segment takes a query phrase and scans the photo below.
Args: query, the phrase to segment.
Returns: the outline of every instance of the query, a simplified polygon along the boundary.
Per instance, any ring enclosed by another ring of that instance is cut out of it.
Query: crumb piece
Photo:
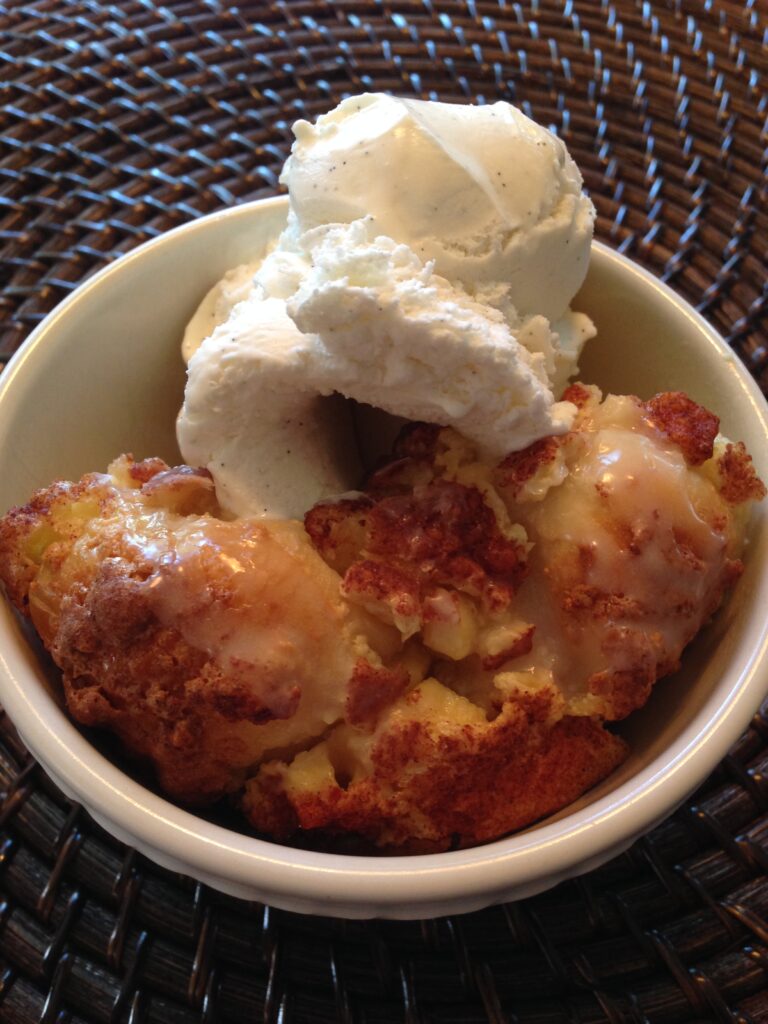
[[[715,415],[693,401],[681,392],[666,392],[658,394],[644,404],[644,408],[653,425],[679,447],[689,465],[695,466],[700,465],[712,457],[715,439],[719,429],[719,418]]]
[[[742,442],[728,444],[717,462],[721,482],[720,492],[725,500],[731,504],[737,505],[750,500],[761,500],[766,494],[766,487],[756,474],[751,458]]]

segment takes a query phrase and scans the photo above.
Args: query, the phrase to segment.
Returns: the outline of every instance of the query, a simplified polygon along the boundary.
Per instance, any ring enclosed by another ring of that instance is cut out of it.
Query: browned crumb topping
[[[580,409],[584,408],[589,402],[593,393],[590,389],[580,382],[574,382],[565,389],[561,400],[570,402],[575,405]]]
[[[449,586],[478,598],[490,606],[506,605],[528,572],[525,547],[503,536],[494,515],[476,488],[444,480],[436,480],[407,494],[394,494],[375,501],[367,499],[318,504],[305,516],[305,528],[322,556],[339,571],[344,572],[343,591],[349,595],[362,595],[373,601],[396,602],[404,614],[423,614],[418,609],[431,588]]]
[[[496,479],[498,486],[512,489],[513,494],[537,473],[540,468],[554,461],[561,443],[560,438],[556,437],[547,437],[535,442],[525,449],[507,455],[497,468]]]
[[[693,466],[700,465],[712,457],[715,439],[719,429],[719,418],[715,415],[693,401],[681,392],[667,392],[658,394],[644,403],[644,407],[654,426],[664,434],[680,448],[688,464]]]
[[[347,722],[354,725],[371,727],[382,713],[399,697],[407,690],[410,681],[408,673],[400,666],[394,668],[376,667],[361,658],[356,662],[349,686],[345,709]]]
[[[244,808],[248,815],[279,838],[289,838],[298,828],[354,833],[369,838],[388,849],[429,852],[486,841],[564,805],[605,776],[625,758],[626,745],[591,719],[566,717],[550,728],[546,722],[550,702],[544,694],[507,705],[493,723],[454,725],[432,722],[422,717],[409,717],[408,702],[417,710],[421,695],[417,690],[406,698],[403,717],[373,744],[371,776],[347,785],[326,784],[311,791],[293,792],[288,800],[281,777],[267,768],[247,787]]]
[[[742,442],[728,444],[718,461],[718,469],[721,481],[721,494],[726,501],[735,505],[751,500],[761,500],[766,494],[766,487],[756,474],[751,458]]]

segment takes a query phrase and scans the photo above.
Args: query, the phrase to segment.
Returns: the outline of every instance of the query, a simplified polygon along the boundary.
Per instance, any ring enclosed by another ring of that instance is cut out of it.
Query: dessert
[[[611,771],[625,757],[625,743],[605,726],[644,704],[656,679],[676,669],[682,652],[739,574],[745,509],[765,492],[743,447],[717,439],[717,419],[681,394],[660,395],[645,403],[575,384],[566,393],[578,410],[573,429],[492,464],[478,459],[477,447],[449,428],[424,424],[405,429],[393,460],[372,474],[364,493],[314,505],[304,522],[256,519],[221,520],[208,471],[122,457],[105,473],[50,487],[0,521],[0,572],[11,600],[30,617],[61,670],[69,709],[81,723],[113,729],[130,752],[151,759],[163,789],[182,801],[201,804],[232,794],[257,830],[280,840],[315,831],[329,836],[351,832],[384,849],[418,852],[479,843],[529,823],[567,804]]]
[[[304,477],[325,486],[314,498],[356,486],[360,476],[333,474],[318,480],[317,448],[332,449],[336,440],[322,396],[336,392],[402,417],[452,425],[496,458],[549,434],[566,432],[574,417],[573,405],[557,400],[594,328],[589,318],[568,308],[586,273],[595,213],[577,168],[561,141],[506,103],[474,107],[401,99],[374,94],[347,99],[313,125],[297,122],[295,143],[280,180],[289,187],[289,221],[274,250],[262,261],[235,269],[207,296],[183,339],[189,370],[185,401],[178,422],[179,445],[186,461],[212,470],[223,505],[234,515],[302,515],[309,503],[293,482]],[[285,422],[306,424],[310,448],[286,441]],[[254,346],[252,332],[268,330],[279,344]]]
[[[257,833],[283,841],[332,843],[353,835],[376,850],[418,853],[484,843],[560,809],[611,772],[626,756],[626,743],[613,726],[644,704],[657,680],[675,670],[685,649],[738,579],[750,505],[766,493],[743,446],[720,437],[718,418],[678,391],[647,398],[607,395],[588,383],[566,386],[592,324],[568,307],[585,269],[594,213],[563,145],[504,104],[473,109],[371,96],[347,100],[313,127],[301,124],[287,173],[292,205],[286,230],[266,258],[232,272],[207,296],[184,337],[190,377],[177,430],[187,466],[120,455],[105,472],[51,485],[0,520],[0,576],[10,599],[34,624],[61,671],[68,707],[78,722],[113,731],[127,752],[152,763],[163,791],[189,805],[233,801]],[[409,419],[387,459],[363,473],[354,440],[356,408],[347,395]],[[371,154],[383,176],[364,173]]]

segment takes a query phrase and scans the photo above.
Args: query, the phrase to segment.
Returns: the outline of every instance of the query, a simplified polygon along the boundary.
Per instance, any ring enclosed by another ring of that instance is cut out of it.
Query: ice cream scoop
[[[594,328],[589,318],[568,308],[586,273],[594,216],[578,170],[562,142],[509,105],[459,106],[372,94],[347,99],[312,125],[301,120],[293,127],[297,138],[281,177],[290,194],[287,225],[272,252],[259,264],[236,269],[207,296],[184,337],[187,357],[195,350],[177,433],[185,460],[206,465],[214,476],[222,505],[235,514],[301,515],[300,499],[313,501],[358,485],[355,477],[317,471],[321,451],[339,440],[322,401],[308,408],[309,397],[336,392],[398,416],[451,425],[472,439],[488,458],[499,458],[544,436],[569,430],[575,407],[556,401]],[[301,420],[309,440],[286,447],[284,424]],[[220,370],[223,337],[229,370]],[[221,324],[203,341],[202,334],[212,322]],[[304,481],[297,491],[290,476]]]
[[[433,272],[409,247],[373,232],[372,218],[365,218],[324,230],[312,246],[307,273],[286,307],[298,329],[318,337],[308,369],[318,387],[338,392],[410,420],[448,423],[473,440],[494,460],[549,433],[562,433],[570,427],[574,409],[568,402],[553,402],[547,354],[554,374],[550,323],[538,314],[512,325],[499,309],[483,303]]]
[[[595,209],[582,191],[582,176],[562,141],[506,101],[483,106],[420,101],[380,94],[350,97],[312,124],[302,120],[294,124],[295,142],[280,179],[290,189],[292,221],[289,231],[301,234],[313,228],[370,217],[375,221],[375,232],[407,245],[425,263],[433,260],[435,272],[494,305],[511,304],[519,315],[540,314],[555,322],[565,311],[586,275]]]

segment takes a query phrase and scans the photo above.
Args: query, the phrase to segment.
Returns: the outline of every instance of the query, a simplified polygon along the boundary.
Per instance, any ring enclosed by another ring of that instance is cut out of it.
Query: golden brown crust
[[[479,595],[493,587],[513,590],[527,574],[525,553],[519,544],[503,536],[493,513],[477,489],[446,481],[436,481],[430,486],[410,496],[383,499],[373,505],[368,518],[370,533],[366,547],[373,555],[386,556],[393,552],[405,562],[417,565],[420,575],[436,583],[453,585],[460,589],[472,589]]]
[[[705,558],[698,554],[693,539],[683,530],[672,529],[648,536],[616,520],[607,521],[615,548],[612,554],[606,543],[598,550],[561,540],[547,545],[538,555],[544,559],[546,576],[553,603],[559,610],[563,642],[576,653],[584,641],[592,643],[593,657],[603,665],[586,676],[584,689],[600,702],[590,705],[592,712],[601,714],[606,720],[620,720],[644,704],[657,680],[677,669],[683,649],[717,609],[725,593],[735,583],[742,570],[741,562],[726,556],[724,540],[718,551]],[[612,579],[612,587],[595,583]]]
[[[40,539],[41,543],[49,544],[60,538],[52,524],[55,511],[76,501],[90,485],[90,478],[85,478],[78,484],[60,481],[35,493],[26,505],[12,509],[0,519],[0,575],[8,597],[21,612],[28,614],[28,597],[29,587],[37,573],[39,565],[33,534],[50,523],[50,536]]]
[[[689,465],[696,466],[702,464],[713,455],[714,442],[719,429],[719,418],[693,401],[682,392],[667,392],[658,394],[643,404],[652,422],[659,430],[679,447]]]
[[[420,583],[416,576],[393,565],[368,559],[361,559],[353,563],[344,575],[342,582],[342,591],[345,596],[363,605],[373,607],[378,606],[379,611],[385,608],[389,611],[385,618],[412,623],[409,629],[402,632],[416,632],[422,617],[422,600]]]
[[[500,464],[495,475],[495,481],[499,487],[510,489],[513,498],[517,497],[522,486],[527,482],[541,469],[554,461],[561,446],[561,439],[556,437],[548,437],[535,442],[525,449],[509,454]]]
[[[720,493],[729,504],[736,505],[749,501],[759,501],[766,496],[766,487],[757,476],[751,458],[742,442],[727,444],[725,450],[717,462],[721,482]]]
[[[126,457],[114,463],[114,476],[92,475],[75,484],[55,484],[0,521],[0,568],[10,597],[34,622],[61,670],[69,710],[80,723],[112,729],[131,753],[152,759],[163,789],[186,802],[203,803],[237,789],[263,747],[262,725],[297,720],[302,695],[331,677],[328,687],[336,702],[322,695],[316,721],[303,726],[319,734],[327,727],[327,716],[342,713],[348,681],[364,657],[350,646],[343,605],[338,596],[339,577],[324,566],[298,527],[281,531],[251,523],[225,523],[207,515],[212,503],[210,474],[183,467],[172,469],[156,458],[139,464]]]
[[[367,516],[373,503],[368,496],[317,504],[305,514],[304,525],[313,545],[332,568],[343,574],[353,562],[364,545],[367,527]]]
[[[405,669],[399,666],[393,669],[382,666],[376,667],[363,658],[357,660],[351,679],[345,708],[346,721],[355,726],[371,726],[390,705],[405,692],[411,680]]]
[[[127,461],[127,475],[140,486],[148,482],[158,474],[169,471],[170,467],[161,459],[157,457],[152,457],[136,462],[131,455],[123,456]],[[190,467],[181,467],[192,472],[202,473],[206,470],[191,470]]]
[[[551,706],[545,694],[506,705],[494,722],[447,727],[442,723],[403,716],[382,733],[372,751],[373,772],[365,778],[342,787],[332,782],[314,793],[290,792],[280,774],[266,768],[247,787],[244,809],[255,827],[288,839],[297,830],[358,833],[380,847],[405,852],[436,851],[482,843],[529,824],[566,805],[612,771],[626,756],[625,744],[592,719],[566,717],[550,728],[547,719]],[[419,701],[418,690],[407,699]]]
[[[397,476],[404,492],[316,505],[305,517],[305,526],[312,541],[329,565],[344,573],[342,591],[349,598],[372,608],[379,603],[381,615],[389,621],[393,615],[408,620],[410,633],[428,618],[429,599],[441,588],[451,588],[476,598],[483,606],[496,609],[507,606],[527,573],[526,549],[518,541],[504,537],[493,512],[477,488],[437,479],[406,492],[401,475]]]
[[[592,398],[594,393],[590,388],[579,382],[574,382],[567,387],[563,393],[561,400],[570,402],[575,405],[578,409],[582,409],[589,403]]]

